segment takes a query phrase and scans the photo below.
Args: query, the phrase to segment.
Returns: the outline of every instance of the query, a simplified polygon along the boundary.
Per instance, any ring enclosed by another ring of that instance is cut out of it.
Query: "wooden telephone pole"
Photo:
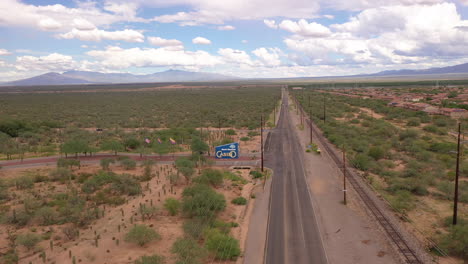
[[[347,199],[346,178],[346,158],[345,149],[343,146],[343,196],[344,194],[343,199],[344,205],[347,205]]]
[[[458,195],[459,172],[460,152],[460,147],[461,143],[460,139],[461,135],[461,123],[458,123],[458,130],[457,147],[457,151],[456,168],[455,187],[454,194],[453,221],[453,223],[451,224],[456,225],[457,223]]]

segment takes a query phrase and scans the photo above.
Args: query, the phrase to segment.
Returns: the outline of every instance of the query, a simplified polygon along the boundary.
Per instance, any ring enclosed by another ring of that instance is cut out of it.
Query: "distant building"
[[[468,116],[468,111],[464,109],[454,108],[440,108],[440,111],[442,115],[451,116],[449,117],[456,118],[467,118]]]
[[[293,87],[292,90],[301,90],[304,88],[302,87]]]

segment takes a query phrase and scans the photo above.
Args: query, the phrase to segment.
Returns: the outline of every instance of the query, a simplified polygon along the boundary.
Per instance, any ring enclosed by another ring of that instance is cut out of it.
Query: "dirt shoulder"
[[[320,228],[323,230],[325,247],[330,263],[400,263],[393,249],[384,236],[379,230],[375,222],[369,217],[358,199],[357,195],[352,191],[348,191],[348,204],[346,207],[342,202],[343,198],[342,175],[338,168],[326,156],[324,152],[320,155],[311,152],[305,154],[305,167],[313,201]],[[297,129],[298,136],[304,149],[310,137],[308,128],[301,130]],[[294,111],[291,111],[290,117],[294,124],[299,125],[301,121]]]

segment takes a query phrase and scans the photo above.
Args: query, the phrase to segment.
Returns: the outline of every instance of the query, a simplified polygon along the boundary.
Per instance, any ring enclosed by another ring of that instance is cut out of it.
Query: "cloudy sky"
[[[52,71],[83,70],[106,72],[126,72],[143,74],[172,69],[212,72],[243,77],[285,77],[339,75],[374,72],[391,69],[436,67],[468,62],[468,0],[441,1],[437,0],[189,0],[105,0],[101,1],[71,0],[0,0],[0,82],[14,80]]]

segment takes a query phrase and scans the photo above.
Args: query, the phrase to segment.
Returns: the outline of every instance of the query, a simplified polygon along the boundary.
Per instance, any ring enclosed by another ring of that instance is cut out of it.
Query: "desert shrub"
[[[91,200],[95,202],[98,205],[104,204],[115,205],[121,205],[125,203],[125,198],[118,195],[112,194],[110,190],[108,189],[104,189],[106,190],[99,191],[93,196]]]
[[[207,169],[203,170],[201,175],[194,179],[195,183],[208,184],[214,186],[220,186],[223,182],[223,178],[224,178],[223,174],[220,170],[210,169]]]
[[[165,209],[173,216],[177,215],[180,209],[180,203],[177,199],[173,198],[167,198],[164,204]]]
[[[21,176],[20,176],[14,179],[14,183],[17,189],[21,189],[19,190],[25,189],[29,189],[33,187],[34,185],[34,180],[31,176],[25,175]]]
[[[468,259],[468,224],[459,223],[455,226],[451,227],[448,234],[442,236],[440,240],[441,246],[445,249],[451,254],[458,256],[466,260]]]
[[[103,170],[109,170],[110,164],[116,163],[115,162],[115,160],[111,158],[104,158],[100,160],[100,166],[101,166]]]
[[[252,137],[260,135],[259,134],[259,132],[255,131],[249,131],[247,135],[249,136],[247,137]]]
[[[240,205],[246,205],[247,203],[247,199],[243,197],[238,197],[236,198],[231,201],[233,204]]]
[[[176,254],[178,262],[176,263],[185,264],[201,264],[203,259],[207,255],[205,249],[200,246],[194,239],[190,238],[178,238],[171,248],[172,253]]]
[[[131,170],[135,169],[137,164],[135,160],[129,159],[125,159],[120,161],[120,165],[126,170]]]
[[[183,202],[182,206],[183,212],[187,215],[191,217],[196,217],[209,220],[213,218],[217,212],[224,210],[226,206],[226,202],[224,196],[216,192],[208,186],[202,184],[198,184],[187,188],[183,191]]]
[[[369,149],[368,154],[369,156],[376,160],[380,160],[380,159],[384,158],[385,154],[385,153],[384,149],[378,146],[374,146]]]
[[[405,190],[400,190],[395,193],[395,196],[390,199],[390,203],[395,210],[403,214],[405,214],[412,209],[414,205],[413,202],[414,199],[410,192]]]
[[[184,233],[197,241],[201,239],[203,235],[204,229],[208,227],[207,222],[204,221],[199,219],[191,219],[184,222],[183,227]]]
[[[168,175],[167,178],[169,180],[170,184],[175,185],[179,182],[180,178],[179,174],[175,173],[172,173]]]
[[[165,263],[164,258],[158,255],[153,255],[149,256],[143,256],[139,258],[139,259],[134,262],[134,264],[163,264]]]
[[[211,228],[214,228],[218,230],[222,233],[225,234],[229,234],[230,231],[233,226],[233,223],[225,222],[218,219],[217,219],[211,224]]]
[[[56,169],[49,172],[49,177],[54,181],[59,181],[64,182],[67,180],[69,181],[73,179],[74,177],[72,173],[68,168],[64,167],[60,167]]]
[[[81,164],[80,160],[76,159],[69,159],[59,158],[57,161],[57,167],[64,168],[68,168],[72,169],[74,166],[79,167],[81,166]]]
[[[79,228],[73,225],[67,225],[62,228],[62,231],[64,235],[65,235],[67,239],[71,241],[74,240],[79,237]]]
[[[10,214],[7,215],[6,220],[7,223],[16,225],[18,227],[22,227],[27,225],[32,218],[32,215],[27,212],[24,210],[17,210],[13,211],[13,209]]]
[[[236,135],[237,134],[235,130],[233,129],[229,129],[225,131],[226,135],[231,135],[229,136]]]
[[[238,240],[226,234],[223,234],[215,229],[213,229],[208,232],[205,244],[205,247],[214,254],[218,260],[236,260],[241,253]]]
[[[154,230],[144,225],[134,225],[126,235],[125,237],[125,241],[127,242],[136,244],[140,246],[144,246],[144,245],[153,241],[156,240],[160,239],[160,235]]]
[[[192,176],[195,171],[194,168],[195,164],[190,160],[184,157],[180,157],[175,161],[175,165],[177,169],[186,179],[187,183],[191,181],[190,180]]]
[[[150,206],[143,204],[141,205],[140,206],[139,211],[143,219],[150,219],[154,217],[159,211],[159,208],[154,206]]]
[[[413,129],[408,129],[400,132],[399,136],[400,140],[410,139],[414,139],[418,137],[419,132],[417,130]]]
[[[142,190],[140,184],[136,179],[131,176],[126,174],[121,174],[123,175],[117,175],[114,179],[112,184],[111,189],[119,193],[120,194],[131,195],[131,196],[140,194]]]
[[[245,142],[250,140],[250,138],[248,137],[241,137],[240,140]]]
[[[250,172],[249,174],[255,179],[263,177],[263,174],[259,171],[253,170],[255,171],[250,171]]]
[[[415,127],[420,125],[421,121],[419,118],[410,118],[407,123],[406,125],[409,126],[413,126]]]
[[[439,153],[449,153],[452,151],[456,151],[457,147],[458,146],[454,143],[448,142],[435,142],[437,143],[432,143],[429,148],[431,151]]]
[[[32,233],[25,233],[27,234],[22,234],[17,236],[16,241],[17,244],[25,247],[29,250],[33,249],[37,244],[37,243],[41,241],[41,237],[39,235]]]
[[[351,160],[351,164],[356,168],[363,171],[366,171],[370,169],[372,165],[372,163],[369,157],[370,156],[368,156],[364,154],[358,154]]]
[[[19,260],[19,257],[16,251],[14,250],[9,250],[1,257],[0,262],[4,264],[17,264]]]
[[[51,225],[57,222],[58,218],[57,220],[58,215],[55,209],[51,207],[49,207],[45,206],[47,207],[42,207],[37,210],[36,209],[35,215],[38,219],[41,225]]]
[[[242,177],[234,173],[227,171],[226,170],[223,174],[225,179],[231,180],[233,182],[243,184],[247,184],[245,183],[249,182]]]

